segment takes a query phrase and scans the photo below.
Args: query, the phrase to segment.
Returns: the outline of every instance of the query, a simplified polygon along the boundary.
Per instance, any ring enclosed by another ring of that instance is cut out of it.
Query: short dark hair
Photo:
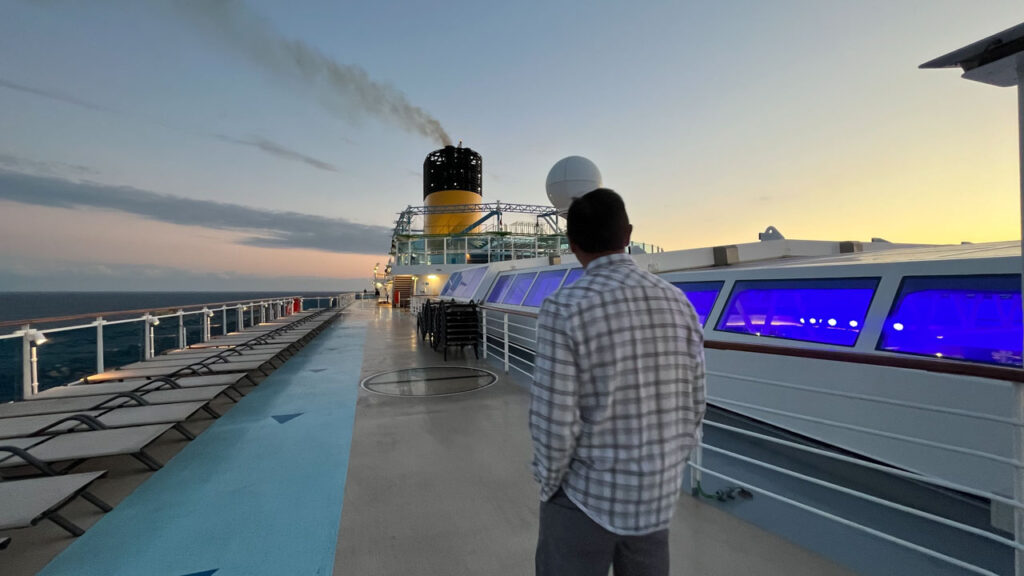
[[[620,195],[608,188],[598,188],[580,197],[574,198],[567,212],[567,233],[569,240],[581,250],[588,253],[599,253],[623,249],[628,242],[629,222],[624,203]]]

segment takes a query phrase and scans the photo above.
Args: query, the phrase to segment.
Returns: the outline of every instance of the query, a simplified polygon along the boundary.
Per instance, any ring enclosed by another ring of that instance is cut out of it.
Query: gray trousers
[[[536,558],[536,576],[608,576],[609,567],[614,567],[614,576],[669,576],[668,529],[640,536],[621,536],[608,531],[592,520],[574,504],[560,489],[546,502],[540,504],[540,526]]]

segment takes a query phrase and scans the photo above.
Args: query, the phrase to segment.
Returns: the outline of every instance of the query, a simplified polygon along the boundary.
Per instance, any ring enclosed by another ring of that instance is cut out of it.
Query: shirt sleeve
[[[571,337],[569,322],[560,311],[558,306],[549,299],[544,302],[539,313],[537,323],[537,345],[534,380],[531,390],[531,403],[529,423],[534,446],[533,469],[535,479],[540,483],[540,499],[546,501],[558,490],[568,469],[581,428],[579,412],[579,388],[576,350]]]

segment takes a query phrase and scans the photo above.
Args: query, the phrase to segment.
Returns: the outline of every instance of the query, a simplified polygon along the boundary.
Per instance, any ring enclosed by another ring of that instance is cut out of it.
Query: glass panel
[[[442,296],[451,296],[456,288],[459,284],[462,272],[454,272],[450,277],[443,288],[440,294]]]
[[[681,290],[694,307],[702,327],[706,324],[707,317],[713,308],[724,282],[720,281],[711,281],[709,282],[673,282],[672,284]]]
[[[534,283],[522,305],[526,306],[539,307],[545,298],[559,288],[566,271],[562,269],[541,272]]]
[[[878,283],[878,278],[857,278],[851,279],[782,280],[772,281],[736,281],[725,310],[717,326],[718,330],[781,338],[847,346],[855,344]]]
[[[499,277],[491,290],[487,299],[487,303],[495,303],[500,302],[501,298],[513,279],[513,275],[509,274]]]
[[[1016,275],[994,275],[990,276],[910,277],[904,279],[880,336],[877,349],[895,352],[963,360],[998,365],[1021,366],[1023,340],[1020,277]]]
[[[479,284],[486,272],[487,267],[480,267],[462,271],[460,281],[456,286],[453,292],[454,297],[470,299],[472,298]]]
[[[523,273],[516,275],[515,279],[502,299],[502,304],[520,305],[523,299],[534,280],[536,273]]]
[[[584,273],[584,268],[574,268],[569,270],[569,272],[562,286],[568,286],[572,284],[581,277]]]

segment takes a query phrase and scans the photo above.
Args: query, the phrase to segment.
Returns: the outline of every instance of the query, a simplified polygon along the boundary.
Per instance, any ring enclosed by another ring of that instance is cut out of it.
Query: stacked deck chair
[[[78,465],[93,458],[123,455],[132,457],[154,471],[163,465],[146,452],[147,447],[171,429],[191,441],[195,436],[183,423],[202,410],[215,418],[220,415],[208,404],[222,394],[234,402],[241,398],[240,382],[257,383],[247,377],[252,371],[276,368],[337,316],[316,311],[289,322],[279,322],[208,343],[203,348],[183,350],[83,379],[79,384],[49,389],[21,402],[0,404],[0,504],[0,530],[22,528],[49,519],[77,537],[83,531],[58,513],[61,508],[79,495],[105,512],[111,508],[86,489],[106,472],[68,474]],[[19,480],[2,480],[16,472]]]

